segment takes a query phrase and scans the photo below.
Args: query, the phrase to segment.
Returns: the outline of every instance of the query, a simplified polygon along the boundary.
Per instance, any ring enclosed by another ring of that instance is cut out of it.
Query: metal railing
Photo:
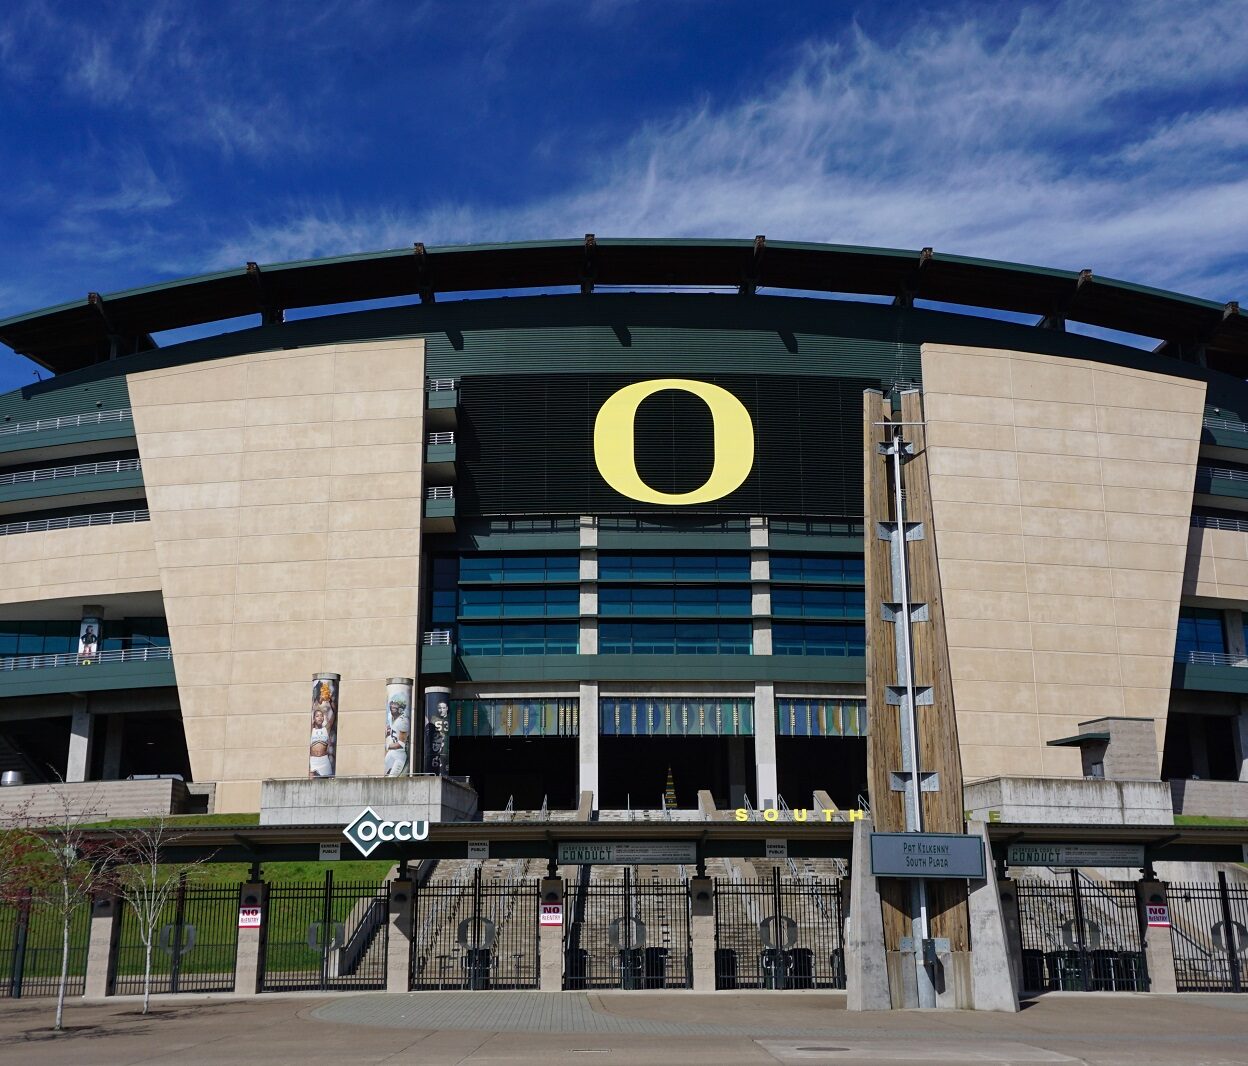
[[[141,459],[130,459],[78,464],[31,470],[5,474],[0,474],[0,485],[10,485],[32,483],[63,478],[69,478],[107,473],[116,473],[141,470]]]
[[[455,433],[452,431],[445,431],[441,432],[432,432],[427,435],[427,444],[431,446],[440,445],[453,445],[455,442]]]
[[[1248,481],[1248,471],[1226,468],[1197,465],[1197,477],[1204,476],[1216,479],[1239,481]]]
[[[428,392],[453,391],[456,387],[456,382],[454,378],[444,379],[433,379],[431,378],[427,380],[426,388]]]
[[[25,533],[130,523],[150,521],[150,512],[147,508],[125,511],[107,512],[22,521],[0,524],[0,536]]]
[[[432,486],[427,488],[426,498],[431,500],[442,499],[454,499],[454,486]]]
[[[172,656],[172,648],[165,646],[146,646],[137,648],[105,650],[88,657],[75,652],[18,656],[0,658],[0,671],[49,668],[112,662],[169,660]]]
[[[1185,659],[1175,656],[1181,661],[1193,664],[1240,667],[1248,667],[1248,657],[1214,652],[1193,650],[1188,652]]]
[[[1248,520],[1237,519],[1213,516],[1193,515],[1191,519],[1191,526],[1220,530],[1243,532],[1248,532]]]
[[[10,435],[71,427],[129,420],[133,416],[129,408],[104,411],[97,411],[22,422],[0,426],[0,436]]]
[[[433,630],[424,632],[421,643],[425,646],[447,646],[451,644],[451,640],[452,634],[450,630]]]
[[[1205,417],[1203,420],[1203,426],[1212,429],[1219,429],[1248,434],[1248,423],[1234,420],[1217,418]]]

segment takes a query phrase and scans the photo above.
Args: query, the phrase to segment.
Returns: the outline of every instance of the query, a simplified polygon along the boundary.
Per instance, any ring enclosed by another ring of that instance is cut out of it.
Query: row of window
[[[614,623],[601,622],[598,627],[598,654],[679,654],[692,655],[715,654],[752,654],[752,625],[748,623],[685,622],[677,623]]]
[[[1227,653],[1227,643],[1225,633],[1223,612],[1214,608],[1181,608],[1178,623],[1175,658],[1179,661],[1186,661],[1190,652],[1196,651],[1223,654]]]
[[[80,620],[34,620],[30,621],[0,621],[0,656],[77,653],[79,647]],[[116,650],[136,647],[169,646],[168,626],[164,618],[129,618],[116,621],[105,621],[100,650]]]
[[[609,736],[750,736],[755,734],[754,701],[750,698],[667,696],[638,698],[605,696],[599,700],[600,733]],[[451,737],[570,737],[579,734],[579,700],[574,697],[540,697],[525,699],[458,699],[451,702],[449,729]],[[867,728],[866,702],[858,698],[781,697],[776,700],[776,731],[781,736],[866,737]]]

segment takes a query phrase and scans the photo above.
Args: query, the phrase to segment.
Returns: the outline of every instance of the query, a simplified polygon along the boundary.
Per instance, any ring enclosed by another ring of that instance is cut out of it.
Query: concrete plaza
[[[1019,1015],[943,1011],[852,1014],[845,1011],[843,993],[647,993],[430,992],[409,994],[273,995],[245,998],[192,996],[158,997],[148,1018],[139,1014],[137,1000],[77,1001],[67,1007],[67,1032],[54,1037],[49,1031],[54,1004],[46,999],[3,1002],[0,1006],[0,1063],[125,1065],[141,1063],[212,1064],[418,1062],[424,1066],[461,1063],[542,1064],[560,1062],[715,1064],[746,1063],[994,1063],[1195,1064],[1248,1063],[1248,996],[1053,993],[1029,1002]]]

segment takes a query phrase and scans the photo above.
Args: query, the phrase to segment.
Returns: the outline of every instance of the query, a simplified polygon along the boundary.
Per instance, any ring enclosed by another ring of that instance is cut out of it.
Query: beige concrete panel
[[[224,779],[224,767],[216,774],[217,786],[215,792],[215,810],[220,813],[254,812],[259,810],[261,793],[260,779],[233,781]]]
[[[1013,426],[1015,421],[1013,407],[1010,401],[970,394],[958,395],[925,389],[924,400],[928,424],[944,422]]]
[[[1122,669],[1124,681],[1140,688],[1170,689],[1172,677],[1174,642],[1170,640],[1168,652],[1150,655],[1121,654]]]
[[[1040,773],[1045,776],[1060,777],[1082,777],[1082,760],[1078,749],[1066,747],[1049,747],[1045,746],[1040,748]]]
[[[1099,624],[1080,625],[1057,623],[1035,623],[1031,627],[1035,651],[1040,652],[1061,652],[1094,653],[1113,655],[1120,650],[1115,628]]]
[[[388,500],[380,504],[374,501],[365,502],[353,501],[335,503],[329,510],[328,517],[330,531],[366,530],[407,530],[412,537],[416,537],[423,517],[423,500],[413,499],[409,500]]]
[[[1028,588],[1028,569],[1023,563],[953,560],[945,560],[941,567],[942,586],[948,589],[964,589],[1003,592],[1026,592]]]
[[[966,350],[947,349],[942,353],[941,366],[941,388],[955,394],[989,397],[1010,398],[1015,394],[1011,380],[1011,364],[996,357],[995,353],[976,353]]]
[[[1168,600],[1177,603],[1180,593],[1182,572],[1180,567],[1168,572],[1156,570],[1112,570],[1114,594],[1118,599],[1139,599]]]
[[[306,591],[326,588],[327,563],[323,560],[310,560],[257,563],[240,563],[236,568],[238,584],[236,588],[256,592]]]
[[[1041,741],[1039,725],[1045,721],[1032,714],[1012,714],[968,711],[958,713],[959,741],[969,746],[995,745],[1025,747],[1036,747]]]
[[[199,747],[191,748],[188,740],[188,746],[193,780],[199,782],[219,781],[223,775],[223,769],[225,762],[225,752],[219,748]],[[218,791],[215,798],[214,810],[221,813],[245,810],[258,810],[258,794],[256,807],[235,807],[223,806],[220,792]]]
[[[1104,488],[1106,511],[1151,516],[1174,516],[1182,519],[1185,526],[1190,518],[1192,502],[1192,490],[1190,484],[1186,491],[1115,486],[1106,484]],[[1194,467],[1192,477],[1194,483]]]
[[[262,513],[261,509],[268,506],[324,504],[330,500],[330,479],[325,475],[294,476],[286,479],[264,479],[242,483],[240,501],[245,513]],[[264,528],[263,532],[280,532],[280,530]]]
[[[1199,450],[1199,442],[1191,439],[1161,436],[1154,437],[1140,436],[1123,436],[1102,432],[1098,438],[1100,453],[1103,458],[1134,462],[1172,464],[1181,466],[1185,471],[1196,460]]]
[[[162,567],[161,582],[166,602],[186,597],[203,597],[234,590],[236,586],[237,567],[233,565],[218,565],[214,566],[195,565],[186,567]]]
[[[1097,406],[1098,429],[1117,447],[1128,448],[1135,442],[1131,438],[1145,438],[1155,442],[1167,439],[1180,442],[1186,447],[1199,446],[1200,428],[1193,415],[1167,410],[1151,410],[1135,408]],[[1173,461],[1179,461],[1177,454]]]
[[[1107,459],[1101,459],[1102,481],[1106,485],[1163,490],[1172,490],[1185,494],[1190,507],[1190,495],[1193,485],[1193,474],[1191,464],[1166,463],[1127,459]]]
[[[333,427],[329,422],[315,421],[306,423],[284,424],[249,425],[243,433],[243,447],[245,452],[274,452],[294,450],[305,451],[333,446]]]
[[[272,620],[252,622],[235,622],[231,628],[232,634],[230,650],[246,652],[316,647],[323,643],[323,627],[327,624],[320,617],[311,619],[289,620]]]
[[[329,535],[322,532],[292,533],[288,532],[283,534],[244,536],[237,538],[237,558],[240,563],[323,561],[326,557],[329,545]]]
[[[184,719],[190,717],[211,719],[222,718],[230,712],[229,687],[223,684],[187,686],[180,691],[179,698]]]
[[[1013,390],[1010,398],[1018,400],[1066,401],[1074,403],[1081,403],[1091,398],[1095,374],[1091,366],[1078,360],[1034,359],[1023,356],[1008,360],[1011,366]]]
[[[1150,689],[1131,687],[1124,689],[1124,715],[1128,717],[1145,718],[1153,718],[1158,721],[1160,741],[1158,748],[1159,752],[1164,750],[1164,727],[1171,691],[1168,683],[1165,689]]]
[[[1074,715],[1083,720],[1109,715],[1123,716],[1125,707],[1123,689],[1120,685],[1097,686],[1049,683],[1036,684],[1037,711],[1041,714]]]
[[[927,441],[929,447],[952,448],[961,448],[1014,451],[1016,447],[1015,432],[1013,425],[985,424],[945,420],[929,422]]]
[[[939,493],[942,501],[999,504],[1019,504],[1019,482],[1015,479],[945,475],[931,478],[932,491]]]
[[[415,443],[391,444],[385,447],[369,445],[349,446],[335,445],[330,473],[336,475],[353,475],[386,474],[412,471],[419,472],[423,465],[424,445]]]
[[[1028,596],[1029,620],[1035,623],[1063,623],[1088,626],[1103,625],[1113,616],[1114,600],[1108,597],[1091,597],[1076,595],[1054,595],[1033,593]]]
[[[302,534],[325,533],[328,528],[331,505],[327,501],[311,500],[307,497],[302,497],[299,502],[271,502],[242,507],[235,532],[241,537],[290,535],[293,531]],[[325,479],[297,479],[321,482]]]
[[[141,413],[136,412],[135,419],[137,433],[143,441],[142,454],[145,469],[149,462],[167,458],[204,457],[219,454],[233,454],[239,450],[239,425],[216,426],[206,429],[185,429],[147,434],[144,429]]]
[[[952,619],[946,621],[947,640],[950,647],[978,649],[995,648],[1030,651],[1033,646],[1032,623],[995,620],[988,622],[970,619]]]
[[[1096,485],[1101,483],[1101,459],[1070,455],[1057,455],[1046,453],[1027,452],[1018,454],[1019,477],[1025,481]]]
[[[380,558],[389,559],[406,554],[420,537],[418,531],[413,528],[369,529],[333,532],[328,535],[328,557],[334,560]]]
[[[171,597],[166,600],[166,618],[171,627],[180,627],[201,624],[227,624],[233,620],[235,597],[231,594]]]
[[[1089,431],[1024,427],[1017,427],[1016,432],[1017,449],[1020,453],[1031,452],[1038,454],[1046,454],[1085,457],[1094,457],[1100,454],[1097,433]]]
[[[141,412],[143,432],[155,438],[160,434],[200,430],[219,430],[225,427],[240,427],[243,423],[240,405],[227,401],[208,401],[195,403],[144,406]]]
[[[229,666],[231,661],[230,656],[211,651],[201,652],[193,644],[183,640],[181,629],[175,630],[171,624],[171,642],[173,646],[175,667],[179,691],[199,686],[224,686],[230,683]]]
[[[944,596],[946,611],[950,618],[1017,621],[1031,621],[1027,595],[1018,593],[990,592],[978,590],[963,590],[945,589]]]
[[[1037,709],[1036,685],[1028,682],[978,681],[964,679],[954,684],[956,703],[959,715],[964,711],[977,711],[999,713],[1035,714]]]
[[[1186,540],[1190,524],[1190,515],[1186,513],[1169,516],[1150,515],[1145,513],[1121,513],[1109,512],[1105,516],[1107,538],[1112,541],[1163,544],[1182,544]],[[1117,492],[1127,492],[1132,490],[1113,490]]]
[[[396,584],[415,585],[419,576],[415,561],[396,563],[395,558],[375,558],[363,559],[338,559],[328,561],[325,565],[325,589],[332,590],[384,588]]]
[[[364,392],[360,391],[340,392],[332,396],[333,414],[336,423],[382,419],[401,419],[409,417],[418,412],[423,412],[424,396],[420,383],[414,383],[418,388],[387,392]]]
[[[160,486],[148,486],[146,493],[149,509],[154,512],[163,512],[187,510],[233,508],[239,505],[240,492],[238,482],[228,483],[194,483]]]
[[[381,644],[401,646],[418,643],[420,638],[418,617],[408,614],[391,618],[374,617],[327,620],[325,624],[333,627],[333,638],[337,646],[344,648],[372,647]]]
[[[975,532],[963,532],[939,529],[938,538],[942,568],[946,560],[1024,561],[1023,537],[1017,534],[987,534]]]
[[[328,419],[337,418],[333,402],[335,398],[313,393],[308,395],[292,395],[270,398],[251,397],[244,402],[245,422],[249,432],[266,427],[295,427],[310,424],[324,424]]]
[[[1118,656],[1065,651],[1059,652],[1038,652],[1034,652],[1035,678],[1038,684],[1078,685],[1083,686],[1122,686],[1124,679]]]
[[[1105,540],[1089,539],[1027,536],[1023,538],[1024,552],[1028,564],[1049,564],[1072,567],[1106,567],[1110,565],[1111,546]]]
[[[315,461],[319,462],[321,458],[319,454],[314,458],[306,450],[292,449],[276,451],[268,450],[247,453],[244,458],[243,471],[243,479],[254,482],[302,477],[317,468],[310,465]]]
[[[967,745],[962,748],[963,772],[965,780],[970,781],[999,776],[1035,776],[1037,765],[1037,748],[1031,745],[1010,747],[997,745]]]
[[[312,591],[293,591],[269,593],[241,592],[232,599],[233,619],[239,624],[317,620],[327,617],[326,593],[322,588]]]
[[[1019,428],[1056,429],[1083,432],[1097,430],[1097,408],[1089,403],[1067,402],[1039,399],[1015,399],[1013,403],[1014,425]]]
[[[1100,483],[1084,485],[1061,482],[1023,481],[1020,485],[1019,497],[1022,505],[1031,508],[1053,508],[1083,510],[1102,510],[1104,506],[1104,495]]]
[[[1013,506],[961,503],[933,500],[934,521],[938,530],[1016,534],[1021,533],[1019,507]]]
[[[157,564],[167,567],[179,566],[184,567],[212,566],[232,564],[238,561],[239,550],[237,537],[230,536],[207,539],[161,542],[155,549]]]
[[[146,434],[141,418],[148,407],[165,405],[189,406],[216,401],[233,402],[245,391],[246,367],[238,360],[225,360],[215,364],[199,364],[129,375],[127,379],[136,426]]]
[[[238,534],[240,515],[238,508],[224,508],[201,510],[183,510],[162,514],[160,520],[160,543],[166,544],[172,541],[181,541],[233,537]]]
[[[1248,533],[1235,530],[1221,530],[1204,527],[1191,527],[1189,545],[1195,543],[1201,552],[1205,550],[1204,545],[1208,544],[1208,550],[1212,556],[1219,559],[1248,560]]]
[[[314,673],[332,668],[325,666],[327,656],[323,650],[315,647],[306,647],[293,650],[272,649],[260,651],[236,648],[229,658],[231,669],[227,682],[232,685],[258,684],[276,676],[292,678],[303,677],[311,678]],[[305,623],[309,628],[309,644],[317,635],[311,623]]]
[[[413,585],[360,589],[338,589],[324,607],[326,619],[391,617],[405,615],[417,618],[419,611],[419,591],[417,586]]]
[[[1172,599],[1160,600],[1132,599],[1114,603],[1113,620],[1115,625],[1120,627],[1161,629],[1173,633],[1176,628],[1178,608],[1178,596]]]
[[[350,421],[335,423],[333,427],[333,444],[338,447],[385,446],[397,444],[414,444],[423,446],[423,418],[410,417]]]
[[[1020,531],[1026,535],[1067,539],[1104,539],[1106,535],[1105,514],[1098,510],[1080,510],[1042,507],[1022,509],[1019,521]]]
[[[1086,566],[1069,566],[1028,562],[1026,569],[1026,580],[1028,592],[1044,595],[1110,597],[1114,595],[1115,585],[1111,574],[1103,569]]]
[[[335,391],[333,376],[333,353],[326,350],[301,349],[297,352],[267,353],[267,357],[250,361],[246,367],[246,385],[245,394],[247,398],[302,396],[313,394],[328,396]]]
[[[931,450],[929,458],[930,474],[944,476],[1017,479],[1016,453],[1012,451],[994,451],[964,448],[942,448]]]
[[[358,501],[411,500],[421,481],[419,473],[407,472],[343,474],[329,478],[329,500],[334,501]]]
[[[1110,541],[1107,546],[1109,554],[1108,564],[1118,571],[1142,570],[1173,574],[1176,555],[1173,544]]]
[[[224,716],[204,716],[188,713],[185,704],[183,708],[184,728],[188,749],[220,749],[224,747],[226,732],[226,720]]]
[[[1031,651],[1010,651],[1002,649],[974,649],[964,648],[952,660],[952,676],[956,682],[960,680],[1031,683],[1037,679],[1033,668],[1033,655]]]
[[[242,456],[236,453],[220,453],[209,455],[191,455],[145,460],[143,464],[143,482],[148,491],[157,486],[174,486],[192,482],[236,482],[239,478],[242,466]]]
[[[1095,403],[1124,408],[1136,408],[1146,410],[1183,412],[1199,417],[1203,416],[1206,386],[1204,382],[1184,379],[1145,372],[1131,372],[1125,369],[1107,367],[1094,377]],[[1200,436],[1198,427],[1194,436]]]

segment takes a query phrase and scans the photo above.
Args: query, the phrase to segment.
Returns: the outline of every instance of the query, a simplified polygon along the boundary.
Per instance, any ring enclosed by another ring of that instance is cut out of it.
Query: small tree
[[[153,951],[167,905],[187,876],[198,872],[209,856],[187,863],[177,864],[166,862],[166,850],[175,844],[184,835],[172,829],[166,817],[159,814],[149,824],[117,832],[112,858],[116,865],[112,881],[117,893],[133,913],[144,952],[143,1014],[148,1014],[150,1007]]]

